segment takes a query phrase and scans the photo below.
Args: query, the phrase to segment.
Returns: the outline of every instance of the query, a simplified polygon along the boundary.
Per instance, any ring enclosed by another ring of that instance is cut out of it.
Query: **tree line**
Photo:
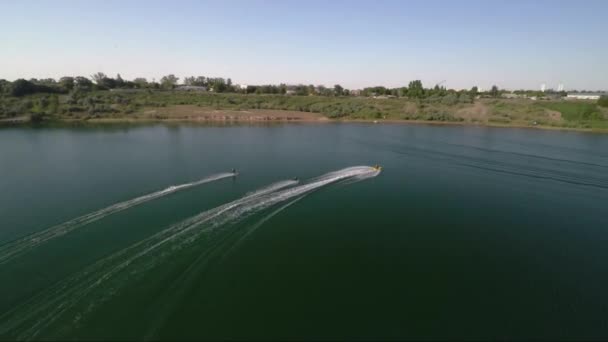
[[[502,92],[496,85],[486,92],[480,92],[478,87],[473,87],[469,90],[459,90],[447,89],[438,85],[431,88],[425,88],[420,80],[416,80],[409,82],[408,86],[389,88],[382,86],[368,87],[361,90],[349,90],[337,84],[332,87],[326,87],[322,85],[288,85],[283,83],[278,85],[253,85],[243,86],[233,85],[231,78],[196,76],[185,77],[180,85],[180,78],[172,74],[164,76],[157,82],[154,78],[151,82],[144,78],[136,78],[132,80],[124,80],[119,73],[114,78],[99,72],[87,78],[82,76],[73,77],[69,76],[62,77],[58,80],[50,78],[46,79],[19,79],[13,82],[5,80],[0,80],[0,93],[18,97],[38,93],[68,93],[76,91],[87,91],[122,89],[145,90],[172,90],[177,88],[205,90],[220,93],[269,94],[280,94],[306,96],[316,95],[321,96],[354,96],[405,97],[419,99],[450,96],[475,98],[480,95],[492,97],[498,97]]]

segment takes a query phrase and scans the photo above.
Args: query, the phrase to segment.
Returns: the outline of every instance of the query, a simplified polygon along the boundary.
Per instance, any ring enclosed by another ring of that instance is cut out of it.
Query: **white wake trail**
[[[299,183],[295,180],[287,180],[277,182],[246,195],[240,199],[207,211],[169,227],[145,239],[107,257],[91,265],[75,275],[67,279],[0,317],[6,323],[0,324],[0,337],[31,320],[35,320],[35,324],[30,324],[18,335],[19,339],[34,339],[42,329],[49,326],[64,313],[80,301],[96,288],[130,265],[134,261],[155,250],[179,236],[182,231],[202,224],[216,217],[240,204]],[[92,302],[87,311],[92,310],[96,305]],[[16,319],[6,319],[12,316]]]
[[[304,195],[327,185],[348,179],[350,180],[363,179],[376,176],[381,172],[374,168],[365,166],[353,167],[329,173],[301,186],[292,187],[300,182],[293,180],[281,181],[254,192],[242,198],[202,213],[172,226],[106,259],[108,261],[115,259],[120,259],[120,263],[113,267],[90,286],[94,287],[131,265],[135,261],[171,242],[179,243],[168,251],[172,253],[197,239],[202,234],[231,221],[242,219],[246,216],[292,198]],[[147,268],[159,261],[160,255],[155,258],[148,257],[142,267]],[[122,257],[130,252],[135,252],[130,257],[124,258]],[[197,229],[204,224],[208,224],[202,229]]]
[[[169,256],[200,238],[202,234],[209,233],[220,227],[224,227],[229,223],[234,223],[276,204],[305,196],[327,185],[347,181],[354,182],[376,176],[381,172],[375,168],[364,166],[359,166],[328,173],[299,186],[296,180],[278,182],[234,201],[204,212],[191,218],[185,220],[95,263],[81,272],[46,291],[1,317],[5,322],[0,325],[0,336],[7,334],[23,339],[34,339],[51,327],[59,318],[75,317],[75,322],[115,295],[119,288],[123,286],[131,277],[144,272],[157,265],[159,261]]]
[[[235,242],[225,241],[220,240],[218,244],[210,248],[198,256],[198,257],[173,283],[170,289],[166,293],[174,296],[178,293],[184,294],[191,279],[202,272],[209,261],[215,254],[220,253],[219,260],[222,260],[239,248],[247,238],[251,236],[255,231],[278,214],[294,204],[305,196],[302,196],[288,202],[264,217],[253,225],[247,228]],[[180,302],[171,302],[166,300],[162,303],[162,297],[159,301],[165,306],[163,308],[155,307],[156,317],[149,325],[150,329],[143,339],[146,340],[153,340],[158,329],[165,325],[162,323]],[[228,243],[228,251],[221,251],[224,246]]]
[[[133,207],[144,203],[179,191],[215,181],[235,176],[235,173],[222,173],[210,176],[197,181],[168,187],[168,188],[115,204],[110,206],[81,216],[55,226],[8,243],[0,247],[0,265],[5,263],[25,253],[30,250],[51,240],[64,235],[86,225],[104,218],[110,215]]]
[[[100,278],[96,283],[100,282],[130,265],[133,261],[146,255],[171,241],[175,240],[197,227],[216,218],[229,211],[243,204],[285,188],[298,184],[298,181],[292,180],[288,180],[278,182],[250,194],[242,198],[229,203],[207,211],[174,225],[140,242],[129,247],[124,252],[118,252],[122,255],[137,248],[141,250],[114,267]]]
[[[330,184],[336,183],[344,181],[355,182],[377,176],[381,172],[378,169],[366,166],[356,166],[329,173],[311,180],[305,184],[295,187],[267,195],[245,204],[230,213],[231,218],[240,217],[244,215],[259,211],[289,199],[307,194]]]

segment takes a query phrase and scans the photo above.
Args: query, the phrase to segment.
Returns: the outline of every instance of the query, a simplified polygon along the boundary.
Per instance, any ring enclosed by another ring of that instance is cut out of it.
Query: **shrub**
[[[11,88],[11,95],[16,97],[20,97],[26,95],[38,93],[54,93],[61,92],[61,90],[56,88],[51,87],[44,85],[38,84],[22,79],[18,79],[12,83]]]
[[[32,122],[37,123],[43,121],[44,117],[44,114],[42,113],[32,113],[30,116],[31,123]]]
[[[458,98],[455,94],[449,94],[445,96],[444,96],[441,102],[442,104],[447,105],[453,105],[457,104],[459,99]]]
[[[22,96],[35,93],[37,90],[37,86],[33,83],[23,79],[19,79],[15,81],[14,81],[12,85],[11,94],[13,96],[19,97]]]
[[[468,95],[463,93],[458,98],[458,102],[461,103],[471,103],[473,102],[471,96]]]

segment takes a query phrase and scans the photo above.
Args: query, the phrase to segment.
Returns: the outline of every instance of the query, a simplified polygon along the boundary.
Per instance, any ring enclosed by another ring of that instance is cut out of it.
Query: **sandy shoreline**
[[[92,117],[83,115],[72,117],[62,117],[47,122],[73,124],[79,124],[144,123],[188,123],[222,125],[258,124],[313,123],[354,123],[377,124],[404,124],[427,125],[483,127],[518,128],[599,133],[608,133],[608,129],[576,128],[537,125],[505,124],[484,122],[450,121],[405,120],[391,119],[330,119],[318,113],[262,109],[238,110],[220,110],[187,105],[181,105],[163,108],[149,108],[137,113],[128,114],[124,116],[106,117]],[[20,116],[19,120],[1,120],[0,125],[20,125],[31,123]]]

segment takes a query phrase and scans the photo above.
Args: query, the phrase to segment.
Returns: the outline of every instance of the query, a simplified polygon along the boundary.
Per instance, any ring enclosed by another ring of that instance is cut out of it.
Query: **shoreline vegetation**
[[[186,78],[183,85],[177,85],[178,78],[172,75],[163,77],[160,82],[147,82],[144,78],[126,82],[118,75],[115,79],[99,73],[89,79],[84,77],[65,77],[61,79],[0,81],[0,125],[23,125],[45,123],[77,123],[88,124],[148,122],[255,123],[295,122],[347,122],[414,123],[535,128],[608,132],[608,98],[605,94],[598,100],[565,100],[565,92],[543,92],[527,91],[507,92],[494,87],[488,92],[480,92],[476,86],[469,90],[455,90],[442,87],[424,88],[419,80],[410,82],[407,87],[396,88],[374,87],[350,91],[336,84],[333,88],[301,85],[294,86],[282,85],[249,86],[233,85],[230,79],[197,77]]]

